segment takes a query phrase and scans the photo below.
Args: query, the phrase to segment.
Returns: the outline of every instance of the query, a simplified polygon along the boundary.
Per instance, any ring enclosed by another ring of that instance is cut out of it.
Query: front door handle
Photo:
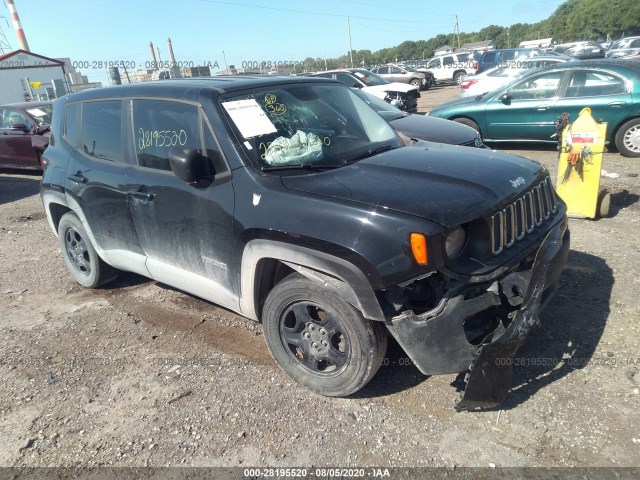
[[[608,106],[616,108],[624,107],[626,104],[626,102],[624,101],[616,101],[608,103]]]
[[[130,196],[136,199],[147,201],[151,201],[153,200],[155,196],[153,193],[142,191],[138,189],[136,190],[130,190],[126,193]]]
[[[547,105],[540,105],[536,107],[537,112],[538,111],[545,111],[549,110],[549,106]]]
[[[74,174],[68,176],[68,179],[74,181],[74,182],[83,184],[88,182],[88,179],[83,175],[81,171],[79,171]]]

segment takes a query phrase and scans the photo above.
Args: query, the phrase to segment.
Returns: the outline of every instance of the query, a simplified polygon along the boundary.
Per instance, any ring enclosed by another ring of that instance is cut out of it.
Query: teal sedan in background
[[[569,62],[531,71],[513,82],[495,91],[446,103],[433,109],[428,115],[457,121],[470,126],[479,131],[486,142],[511,141],[531,141],[556,142],[551,138],[555,131],[555,126],[559,116],[566,112],[573,122],[584,107],[590,107],[594,118],[608,123],[607,134],[609,143],[614,145],[623,156],[640,158],[640,61],[619,59]]]

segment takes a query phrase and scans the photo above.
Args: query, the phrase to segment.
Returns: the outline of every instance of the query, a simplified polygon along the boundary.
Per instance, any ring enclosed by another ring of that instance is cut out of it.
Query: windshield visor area
[[[399,148],[400,142],[394,131],[384,119],[377,114],[375,110],[346,87],[338,84],[322,84],[301,83],[280,85],[225,96],[220,104],[235,132],[241,148],[253,165],[262,170],[289,166],[336,167],[348,164],[355,159],[360,159],[383,149]]]

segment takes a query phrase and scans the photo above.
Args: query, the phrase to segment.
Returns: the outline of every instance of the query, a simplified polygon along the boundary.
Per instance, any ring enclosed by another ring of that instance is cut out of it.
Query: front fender
[[[258,302],[256,293],[259,283],[256,278],[259,273],[257,269],[260,260],[266,258],[279,260],[298,272],[322,286],[339,294],[360,311],[366,319],[384,321],[383,312],[372,288],[364,273],[352,264],[338,257],[296,245],[261,239],[249,241],[243,250],[241,269],[241,287],[240,310],[243,315],[254,320],[258,320],[260,315]]]

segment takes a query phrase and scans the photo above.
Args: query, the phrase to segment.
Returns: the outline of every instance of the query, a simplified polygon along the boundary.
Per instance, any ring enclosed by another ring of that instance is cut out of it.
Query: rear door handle
[[[608,106],[618,108],[623,107],[627,104],[626,103],[625,101],[616,101],[608,103]]]
[[[75,173],[77,174],[69,175],[68,178],[69,179],[77,183],[81,183],[83,184],[88,182],[88,179],[79,171]]]
[[[538,111],[545,111],[549,110],[549,106],[547,105],[540,105],[536,107],[537,112]]]
[[[136,199],[147,201],[151,201],[153,200],[155,196],[153,193],[142,191],[138,189],[139,190],[130,190],[126,193],[130,196]]]

